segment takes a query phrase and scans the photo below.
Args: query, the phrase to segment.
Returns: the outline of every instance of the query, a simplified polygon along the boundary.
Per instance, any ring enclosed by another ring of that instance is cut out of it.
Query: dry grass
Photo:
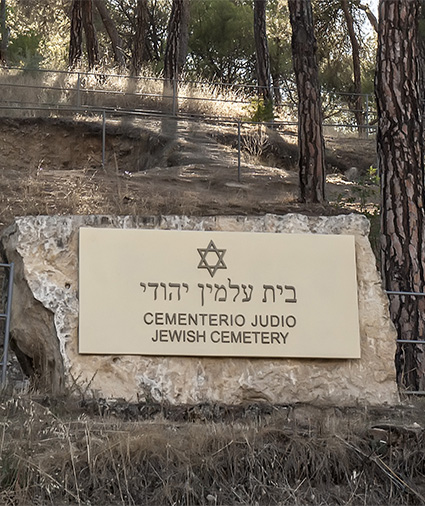
[[[143,77],[106,73],[99,70],[93,73],[75,71],[71,73],[48,71],[26,71],[11,69],[0,69],[0,88],[3,104],[15,107],[21,105],[25,107],[76,107],[115,108],[127,110],[172,111],[172,103],[173,89],[164,89],[164,80],[160,77],[144,72]],[[178,86],[178,105],[180,113],[233,118],[246,119],[251,99],[242,88],[223,87],[217,84],[202,82],[181,82]],[[34,116],[32,111],[22,112],[18,115]]]
[[[143,404],[134,405],[114,404],[114,413],[101,416],[105,402],[93,401],[83,411],[69,400],[47,407],[31,398],[20,397],[3,402],[0,413],[0,459],[1,503],[13,505],[39,504],[144,505],[220,505],[347,504],[392,505],[423,504],[425,466],[424,429],[404,429],[394,424],[386,431],[387,440],[373,438],[371,426],[373,415],[357,410],[348,411],[254,405],[232,411],[224,406],[205,405],[190,408]],[[150,411],[149,420],[142,420],[143,414]]]

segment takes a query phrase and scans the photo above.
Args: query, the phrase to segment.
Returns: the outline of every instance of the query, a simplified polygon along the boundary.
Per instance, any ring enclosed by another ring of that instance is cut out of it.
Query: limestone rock
[[[184,403],[217,402],[233,404],[249,402],[338,404],[342,405],[398,403],[394,364],[396,334],[389,316],[387,297],[383,291],[368,238],[369,222],[365,217],[354,215],[330,217],[310,217],[292,214],[283,216],[269,215],[261,217],[191,217],[183,216],[137,217],[91,216],[51,217],[43,216],[18,218],[2,235],[2,246],[6,260],[15,262],[16,273],[12,311],[11,333],[15,348],[24,368],[40,389],[58,392],[66,387],[107,397],[121,397],[131,401],[146,397],[175,404]],[[81,226],[186,230],[212,230],[291,233],[355,234],[362,358],[358,360],[212,358],[82,355],[78,354],[78,231]]]

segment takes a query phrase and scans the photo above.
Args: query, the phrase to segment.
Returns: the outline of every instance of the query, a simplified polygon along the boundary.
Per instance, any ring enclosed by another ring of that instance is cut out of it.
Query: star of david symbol
[[[218,249],[215,245],[212,239],[206,248],[197,248],[198,251],[201,257],[201,260],[198,266],[199,269],[207,269],[212,278],[214,276],[218,269],[228,269],[223,260],[223,257],[226,252],[226,249]]]

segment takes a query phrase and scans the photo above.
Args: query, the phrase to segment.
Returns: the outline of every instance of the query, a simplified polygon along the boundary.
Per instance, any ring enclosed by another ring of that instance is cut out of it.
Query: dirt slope
[[[0,138],[3,146],[0,152],[0,227],[12,222],[14,216],[30,214],[154,214],[158,213],[197,214],[245,214],[299,212],[332,214],[351,210],[361,200],[362,186],[344,177],[342,172],[354,166],[359,168],[355,175],[359,179],[375,161],[374,140],[362,140],[352,137],[327,137],[329,175],[327,189],[330,206],[306,206],[298,203],[298,179],[296,167],[296,139],[291,131],[280,134],[253,129],[242,131],[241,142],[242,151],[239,181],[238,169],[237,133],[234,127],[224,126],[219,128],[194,121],[164,122],[157,120],[124,121],[109,120],[106,127],[105,163],[102,168],[102,125],[99,118],[87,121],[45,118],[41,119],[3,119],[0,124]],[[373,195],[364,200],[374,200]]]

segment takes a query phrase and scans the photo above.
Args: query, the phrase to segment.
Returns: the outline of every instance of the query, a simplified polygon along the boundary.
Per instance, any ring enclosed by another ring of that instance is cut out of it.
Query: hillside
[[[296,135],[289,129],[282,133],[253,127],[241,131],[241,174],[238,182],[237,132],[234,127],[211,125],[193,120],[176,121],[110,119],[106,125],[105,162],[102,168],[102,125],[99,118],[84,120],[78,117],[73,120],[53,118],[4,119],[0,125],[2,148],[0,155],[1,184],[0,199],[0,227],[10,223],[14,216],[37,214],[179,214],[250,214],[295,212],[332,214],[365,209],[367,201],[376,202],[378,190],[368,180],[368,167],[376,164],[375,141],[334,134],[326,137],[328,170],[327,189],[329,206],[308,206],[298,203],[298,189]],[[348,178],[343,175],[352,167],[357,167],[353,174]]]

